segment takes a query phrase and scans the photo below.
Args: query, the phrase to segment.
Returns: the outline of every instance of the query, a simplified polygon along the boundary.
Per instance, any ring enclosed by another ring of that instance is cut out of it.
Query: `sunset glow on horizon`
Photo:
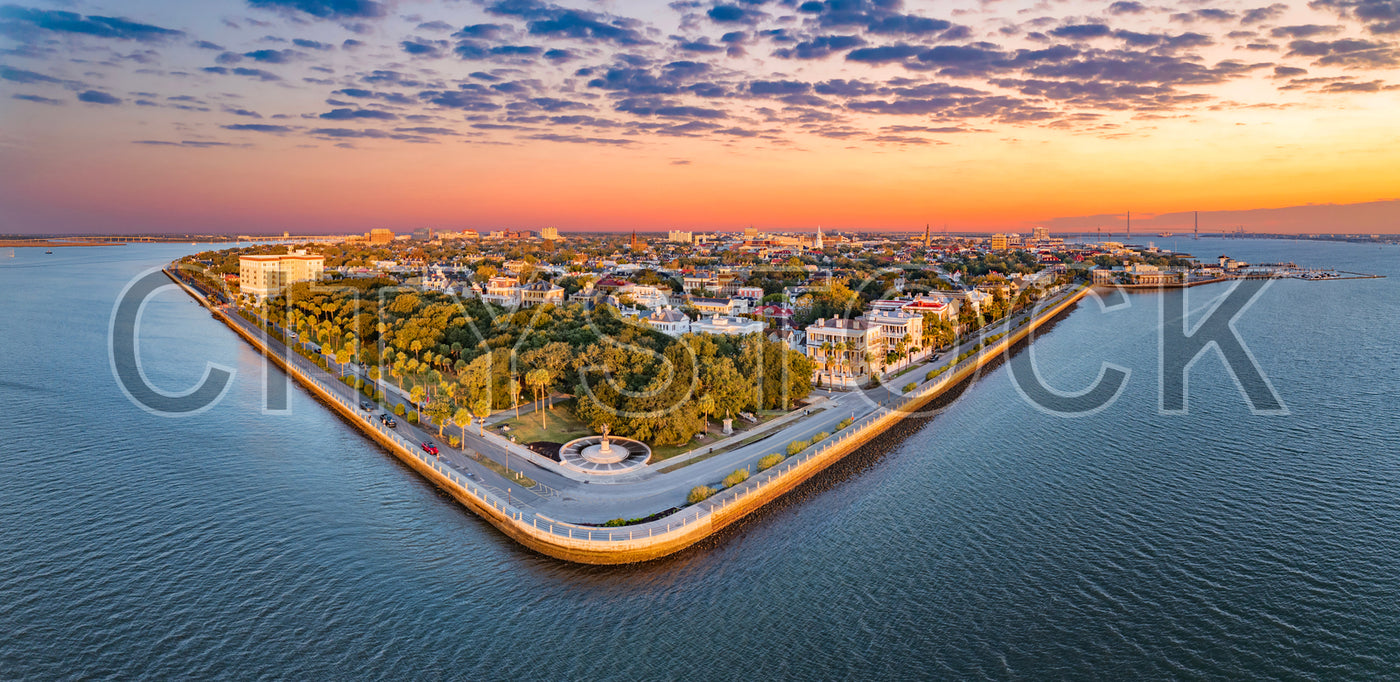
[[[1203,231],[1400,232],[1400,78],[1400,1],[1324,0],[1294,4],[1223,1],[1163,6],[1132,2],[699,1],[670,3],[500,1],[244,0],[117,2],[82,0],[0,5],[0,233],[241,232],[347,233],[377,228],[622,230],[859,229],[990,231],[1040,225],[1066,230],[1119,229],[1128,210],[1145,230],[1186,230],[1200,210]]]

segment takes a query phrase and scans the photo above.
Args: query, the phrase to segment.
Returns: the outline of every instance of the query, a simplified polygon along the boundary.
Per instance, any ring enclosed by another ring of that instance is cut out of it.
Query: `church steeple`
[[[814,243],[814,249],[820,250],[824,248],[823,243],[823,236],[822,231],[820,226],[818,226]]]

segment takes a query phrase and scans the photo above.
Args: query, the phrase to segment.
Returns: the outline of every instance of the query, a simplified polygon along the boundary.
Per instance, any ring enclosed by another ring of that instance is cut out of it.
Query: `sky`
[[[1233,1],[787,0],[568,1],[526,0],[55,0],[0,2],[0,233],[240,232],[347,233],[375,228],[623,230],[842,229],[996,231],[1042,225],[1061,230],[1119,229],[1128,211],[1143,229],[1187,230],[1199,210],[1203,231],[1400,233],[1400,0]]]

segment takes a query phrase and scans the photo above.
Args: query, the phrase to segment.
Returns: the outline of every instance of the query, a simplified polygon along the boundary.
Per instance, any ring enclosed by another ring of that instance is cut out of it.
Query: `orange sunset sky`
[[[629,229],[920,229],[927,223],[957,231],[1016,229],[1042,224],[1058,229],[1117,228],[1128,209],[1145,229],[1189,229],[1192,211],[1201,210],[1202,231],[1400,232],[1399,0],[1316,0],[1310,3],[982,2],[845,1],[637,2],[266,0],[111,2],[80,0],[0,5],[0,233],[210,232],[362,232],[372,227]]]

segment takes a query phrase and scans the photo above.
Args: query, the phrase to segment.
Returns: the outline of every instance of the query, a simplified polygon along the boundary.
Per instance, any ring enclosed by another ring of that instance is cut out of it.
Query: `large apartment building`
[[[867,356],[883,352],[883,339],[880,325],[858,319],[821,318],[806,328],[806,352],[815,364],[818,378],[834,384],[853,384],[870,372]]]
[[[276,295],[289,285],[296,282],[318,280],[324,271],[324,256],[308,254],[302,249],[294,253],[271,255],[240,256],[240,270],[239,281],[241,293],[261,299]]]

